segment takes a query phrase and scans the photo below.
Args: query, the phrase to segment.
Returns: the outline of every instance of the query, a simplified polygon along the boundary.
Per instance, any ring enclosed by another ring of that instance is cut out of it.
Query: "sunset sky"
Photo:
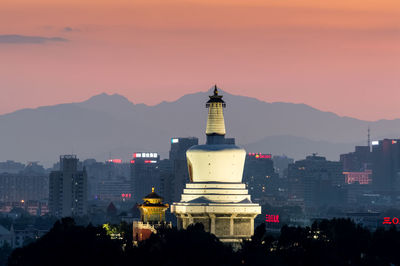
[[[0,115],[17,109],[69,102],[81,101],[101,92],[122,94],[133,102],[153,105],[165,100],[170,101],[175,100],[184,94],[207,90],[215,83],[230,93],[253,97],[270,102],[280,101],[307,104],[322,110],[368,120],[400,118],[400,0],[184,0],[8,0],[0,0]]]

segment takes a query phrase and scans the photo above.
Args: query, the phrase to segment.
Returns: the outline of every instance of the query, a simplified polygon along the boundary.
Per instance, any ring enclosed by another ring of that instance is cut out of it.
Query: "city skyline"
[[[186,2],[176,0],[168,1],[97,1],[95,6],[91,1],[60,1],[54,2],[43,0],[33,2],[25,0],[11,1],[2,1],[0,13],[0,69],[1,91],[5,95],[0,102],[0,115],[20,109],[69,102],[79,102],[101,92],[122,94],[135,103],[156,104],[164,100],[171,101],[185,94],[201,91],[216,83],[230,93],[254,97],[267,102],[283,102],[304,103],[321,110],[367,120],[400,118],[396,100],[399,96],[400,40],[398,16],[400,4],[394,0],[374,1],[301,1],[227,1],[211,2],[194,0]]]
[[[400,253],[393,247],[400,246],[400,109],[397,104],[400,94],[400,0],[218,0],[0,0],[0,266],[53,265],[250,265],[400,265]]]

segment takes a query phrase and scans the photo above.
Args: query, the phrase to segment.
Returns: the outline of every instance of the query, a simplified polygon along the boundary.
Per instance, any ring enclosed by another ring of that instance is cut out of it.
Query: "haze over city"
[[[160,1],[156,0],[136,1],[119,0],[115,1],[94,1],[3,0],[0,9],[0,81],[2,96],[0,102],[0,113],[4,114],[20,109],[71,102],[79,102],[102,92],[122,94],[135,103],[156,104],[162,101],[173,101],[185,94],[203,91],[216,83],[230,93],[254,97],[267,102],[281,102],[304,103],[321,110],[365,120],[391,119],[400,118],[398,103],[400,79],[400,4],[397,0],[367,1],[356,0],[300,1],[293,0],[275,1],[252,0],[248,1]]]

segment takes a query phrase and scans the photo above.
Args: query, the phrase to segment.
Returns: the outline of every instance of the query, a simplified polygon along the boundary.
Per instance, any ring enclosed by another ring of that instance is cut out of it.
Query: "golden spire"
[[[216,84],[215,83],[214,90],[214,96],[218,96],[218,89]]]
[[[156,188],[152,187],[152,193],[154,193],[155,189]]]

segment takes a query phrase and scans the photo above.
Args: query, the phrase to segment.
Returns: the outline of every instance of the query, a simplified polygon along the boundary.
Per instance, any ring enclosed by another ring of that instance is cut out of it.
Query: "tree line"
[[[195,224],[190,226],[185,230],[178,230],[174,228],[162,228],[137,246],[132,246],[132,226],[125,223],[113,226],[84,226],[76,225],[72,218],[65,218],[56,222],[51,230],[44,236],[35,242],[21,248],[15,249],[8,259],[8,266],[86,265],[106,266],[139,265],[169,265],[173,266],[204,265],[249,265],[253,266],[262,265],[390,265],[400,265],[400,232],[395,227],[381,228],[372,232],[348,219],[339,219],[316,221],[309,227],[295,227],[283,226],[279,235],[268,234],[264,223],[257,227],[251,240],[244,241],[239,249],[224,244],[214,235],[204,231],[202,224]],[[117,235],[121,237],[110,237]]]

